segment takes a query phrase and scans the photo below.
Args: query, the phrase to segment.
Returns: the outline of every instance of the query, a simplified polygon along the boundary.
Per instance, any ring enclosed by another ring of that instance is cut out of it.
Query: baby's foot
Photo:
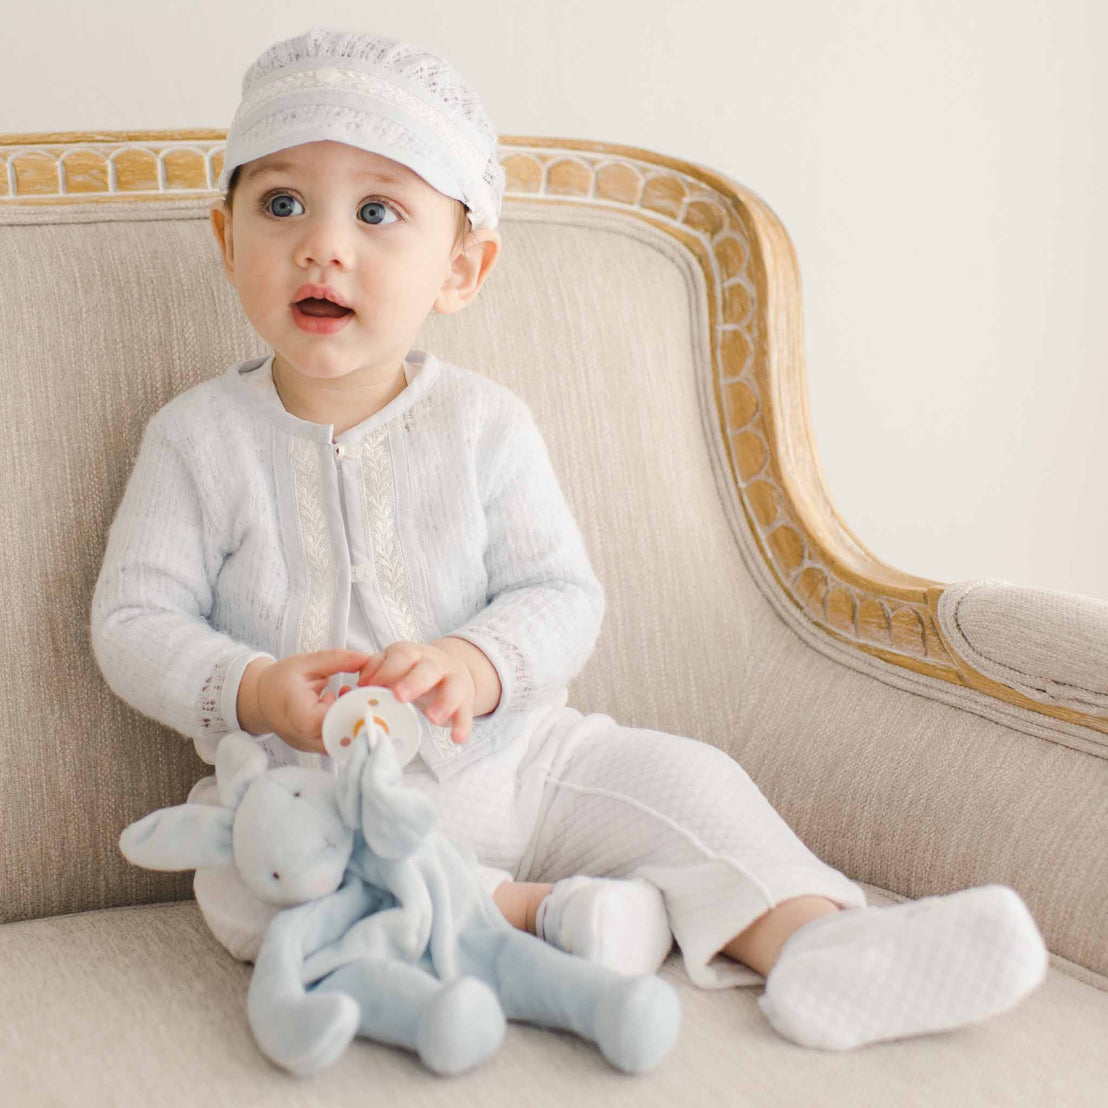
[[[577,876],[556,882],[550,894],[541,902],[536,915],[536,935],[558,948],[624,974],[653,974],[669,954],[673,940],[663,897],[657,887],[642,879],[620,880]]]
[[[1009,1009],[1043,981],[1049,956],[1033,918],[1017,892],[1004,885],[988,885],[890,906],[848,909],[812,920],[789,937],[766,979],[765,992],[757,1002],[775,1030],[798,1044],[841,1051],[868,1043],[945,1030],[981,1020]]]

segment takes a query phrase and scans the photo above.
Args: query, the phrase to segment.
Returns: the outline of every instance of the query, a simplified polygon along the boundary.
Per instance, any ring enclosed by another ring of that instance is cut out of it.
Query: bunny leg
[[[334,992],[353,998],[360,1007],[358,1035],[415,1051],[425,1066],[440,1075],[453,1075],[475,1067],[494,1053],[499,1046],[505,1032],[505,1019],[493,990],[476,978],[458,978],[445,985],[426,971],[408,963],[380,958],[367,958],[345,964],[313,987],[312,994]]]
[[[345,995],[332,993],[317,996],[307,994],[301,982],[301,970],[306,953],[335,938],[374,904],[374,892],[355,879],[327,897],[281,911],[271,922],[257,956],[247,996],[248,1019],[260,1050],[274,1063],[300,1076],[313,1073],[336,1061],[357,1031],[359,1015],[357,1002]]]
[[[662,1060],[676,1038],[680,1021],[680,1004],[673,988],[655,975],[627,976],[554,948],[528,934],[498,928],[469,931],[460,936],[460,971],[482,977],[498,994],[506,1018],[572,1031],[597,1045],[609,1062],[625,1072],[640,1073]]]

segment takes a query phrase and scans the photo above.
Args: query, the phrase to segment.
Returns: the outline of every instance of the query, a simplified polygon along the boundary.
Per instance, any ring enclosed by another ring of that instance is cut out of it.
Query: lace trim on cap
[[[469,126],[464,120],[451,118],[443,111],[421,97],[397,86],[398,74],[392,74],[387,78],[351,70],[324,67],[295,73],[268,81],[245,96],[238,108],[232,127],[278,97],[303,90],[318,90],[320,86],[357,92],[378,101],[387,102],[399,108],[432,131],[438,139],[447,144],[476,176],[481,176],[489,153],[462,129]]]
[[[406,81],[408,86],[433,99],[447,110],[457,114],[495,146],[495,130],[475,91],[446,59],[415,44],[393,36],[360,32],[344,32],[315,26],[304,34],[285,40],[270,47],[251,65],[243,80],[241,94],[245,95],[276,73],[332,66],[384,74],[393,73]]]
[[[361,450],[364,508],[372,546],[372,562],[381,598],[391,625],[400,640],[422,642],[422,634],[414,614],[410,580],[400,540],[392,454],[388,446],[388,428],[384,427],[362,439]],[[430,729],[431,739],[437,752],[445,758],[454,758],[462,753],[464,748],[449,738],[451,727],[432,725]]]

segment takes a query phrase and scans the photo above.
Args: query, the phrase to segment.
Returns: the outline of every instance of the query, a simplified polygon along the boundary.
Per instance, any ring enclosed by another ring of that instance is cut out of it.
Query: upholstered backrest
[[[798,272],[786,233],[760,199],[714,171],[628,147],[505,138],[501,156],[508,174],[501,259],[475,303],[458,315],[429,317],[416,345],[509,385],[532,407],[608,598],[606,619],[595,653],[569,691],[572,706],[713,743],[734,754],[797,833],[821,857],[850,876],[913,897],[999,880],[1024,894],[1053,951],[1101,975],[1108,973],[1108,741],[1106,717],[1031,698],[964,664],[936,616],[943,585],[884,566],[841,522],[825,491],[807,421]],[[207,217],[219,164],[219,132],[176,150],[126,137],[0,145],[0,275],[3,454],[0,638],[6,682],[0,700],[0,921],[190,896],[190,875],[157,875],[126,864],[116,845],[122,826],[155,807],[180,802],[207,768],[186,738],[139,715],[107,690],[87,639],[90,601],[108,530],[149,416],[175,394],[264,348],[223,275]]]

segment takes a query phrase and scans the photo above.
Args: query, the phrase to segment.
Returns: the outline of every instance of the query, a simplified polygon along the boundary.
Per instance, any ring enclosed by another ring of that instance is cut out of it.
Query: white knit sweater
[[[150,418],[111,529],[91,608],[91,640],[98,664],[111,690],[135,709],[194,739],[199,756],[212,765],[219,738],[239,726],[236,707],[241,674],[251,660],[348,646],[352,602],[356,602],[357,650],[370,638],[375,650],[398,640],[429,642],[449,634],[463,637],[483,650],[497,670],[503,691],[496,711],[475,720],[467,743],[451,743],[449,726],[433,726],[419,713],[424,735],[420,756],[440,780],[512,740],[541,712],[566,701],[566,684],[581,670],[594,648],[604,612],[604,597],[532,416],[523,399],[495,381],[413,349],[405,361],[406,388],[380,411],[333,439],[333,427],[300,419],[285,409],[272,382],[272,354],[241,362],[176,396]],[[327,756],[300,754],[271,734],[260,738],[274,761],[330,766]]]

